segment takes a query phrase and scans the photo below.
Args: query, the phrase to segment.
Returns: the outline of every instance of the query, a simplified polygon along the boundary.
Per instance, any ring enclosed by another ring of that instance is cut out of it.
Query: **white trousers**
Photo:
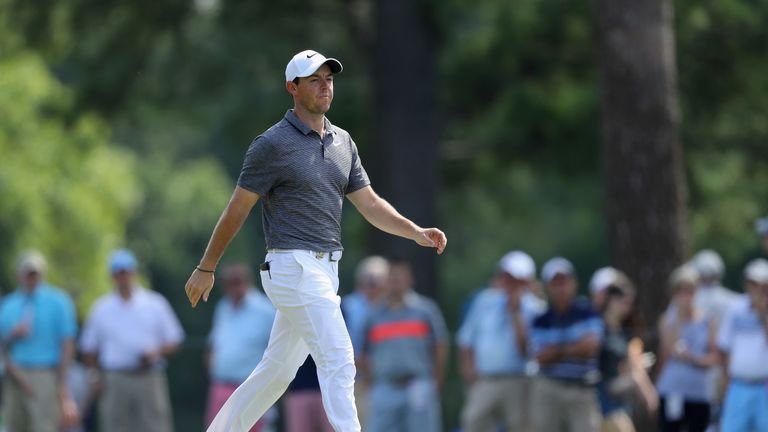
[[[336,432],[357,432],[361,430],[354,402],[354,379],[356,374],[351,341],[341,313],[338,291],[338,262],[330,262],[327,252],[321,259],[309,251],[294,250],[267,254],[266,260],[270,265],[270,272],[262,271],[260,275],[265,292],[277,309],[268,345],[263,358],[245,382],[238,387],[213,420],[206,432],[246,432],[272,406],[285,391],[309,353],[316,362],[323,403],[328,419]]]

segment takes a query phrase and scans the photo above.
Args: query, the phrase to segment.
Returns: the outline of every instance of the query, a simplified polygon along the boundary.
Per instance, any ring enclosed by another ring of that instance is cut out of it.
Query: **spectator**
[[[577,297],[577,282],[572,264],[564,258],[557,257],[547,261],[542,270],[542,278],[547,290],[550,305],[547,311],[534,320],[531,333],[531,352],[540,366],[539,377],[535,382],[531,409],[533,431],[593,432],[599,428],[600,417],[594,385],[599,381],[598,358],[603,332],[603,324],[587,299]]]
[[[447,354],[447,330],[442,316],[437,306],[433,301],[415,293],[412,288],[413,280],[411,267],[406,261],[391,261],[387,295],[383,302],[372,311],[365,327],[366,338],[363,347],[361,364],[362,370],[372,381],[369,395],[368,426],[364,429],[369,432],[438,432],[442,430],[439,391],[441,387]]]
[[[19,287],[5,298],[0,307],[0,336],[3,342],[3,356],[11,379],[5,380],[3,392],[3,417],[8,430],[14,432],[56,432],[61,426],[68,427],[77,423],[77,409],[66,382],[74,352],[74,340],[77,329],[74,306],[69,296],[63,291],[44,282],[47,266],[45,258],[38,252],[31,251],[21,255],[17,264]]]
[[[529,381],[526,376],[528,330],[533,319],[543,311],[535,302],[523,302],[523,297],[535,278],[535,263],[525,252],[513,251],[503,257],[489,286],[477,295],[471,305],[458,335],[461,359],[461,367],[464,378],[469,387],[469,393],[462,414],[462,429],[467,432],[485,432],[496,431],[499,424],[504,424],[508,431],[529,431],[529,423],[527,418]]]
[[[760,238],[761,246],[763,250],[764,255],[768,257],[768,217],[763,217],[757,219],[755,223],[755,228],[756,232]]]
[[[604,337],[600,353],[600,371],[602,380],[598,386],[598,396],[603,416],[600,432],[634,432],[635,428],[625,408],[626,401],[633,393],[639,396],[650,414],[654,415],[658,406],[658,395],[646,371],[643,359],[643,345],[641,340],[633,336],[633,319],[634,289],[626,276],[616,279],[621,280],[626,284],[612,284],[602,291],[602,316],[605,327]]]
[[[661,397],[661,408],[659,414],[661,432],[670,432],[686,430],[690,432],[704,432],[709,425],[711,410],[707,386],[707,369],[716,364],[717,356],[714,347],[714,326],[694,305],[694,299],[699,282],[698,274],[691,266],[683,266],[675,271],[670,277],[670,285],[672,297],[670,306],[660,320],[659,331],[661,338],[659,362],[660,374],[657,383],[658,392]]]
[[[739,299],[740,295],[733,291],[722,286],[722,281],[725,267],[722,259],[718,253],[712,250],[702,250],[695,255],[691,261],[692,266],[698,273],[700,280],[698,289],[694,298],[694,307],[699,311],[704,314],[704,318],[710,320],[717,325],[722,320],[726,313],[735,303]]]
[[[721,285],[724,274],[725,266],[722,259],[718,253],[712,250],[702,250],[695,255],[691,261],[692,266],[699,274],[700,282],[694,298],[694,307],[702,313],[704,317],[717,327],[727,312],[743,296]],[[724,390],[724,382],[723,369],[718,365],[713,365],[707,372],[707,392],[712,413],[712,422],[716,424],[719,416]]]
[[[173,430],[171,409],[165,373],[165,358],[176,351],[185,336],[177,318],[166,299],[159,294],[139,286],[135,280],[138,263],[133,253],[124,248],[112,253],[109,259],[109,266],[116,289],[98,299],[92,308],[83,330],[80,343],[87,364],[92,367],[98,366],[103,372],[102,391],[99,410],[100,420],[100,430],[112,432],[169,432]]]
[[[606,289],[610,286],[627,286],[632,284],[624,273],[613,267],[607,266],[599,269],[593,273],[589,283],[589,292],[593,307],[597,311],[602,311],[604,308],[604,304],[606,296]]]
[[[250,374],[261,360],[266,349],[276,312],[268,298],[254,288],[252,272],[245,264],[227,265],[223,270],[224,297],[216,305],[206,355],[211,381],[208,397],[206,423],[208,426],[229,397]],[[264,420],[260,419],[249,432],[260,432],[264,425]]]
[[[729,379],[729,384],[723,410],[721,425],[721,432],[749,432],[768,431],[768,262],[764,259],[755,259],[748,264],[744,273],[744,284],[748,297],[737,303],[726,316],[720,328],[717,340],[718,347],[724,358],[723,362]]]
[[[347,327],[351,337],[355,357],[359,358],[360,351],[365,337],[363,328],[370,310],[381,298],[385,294],[386,284],[390,266],[385,258],[378,256],[372,256],[362,260],[357,266],[355,278],[355,291],[343,297],[341,305]],[[366,424],[368,403],[367,398],[368,389],[363,379],[356,379],[354,394],[358,415],[361,424]]]
[[[307,361],[298,370],[296,376],[289,386],[285,396],[284,410],[285,414],[285,432],[334,432],[323,408],[322,399],[315,361],[308,355]]]

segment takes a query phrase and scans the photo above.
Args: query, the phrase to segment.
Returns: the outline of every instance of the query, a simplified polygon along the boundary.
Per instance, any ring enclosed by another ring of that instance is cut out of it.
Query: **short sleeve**
[[[352,153],[352,163],[347,186],[345,194],[349,194],[370,185],[370,180],[363,166],[358,153],[358,150],[353,140],[350,137],[350,145]]]
[[[10,333],[11,324],[9,315],[7,309],[7,299],[3,298],[0,302],[0,339],[6,339]]]
[[[447,326],[441,312],[437,306],[433,301],[429,300],[426,304],[426,308],[429,320],[436,342],[441,343],[448,342],[448,333]]]
[[[183,341],[185,335],[180,323],[176,315],[165,298],[159,295],[158,296],[160,303],[162,340],[164,344],[177,344]]]
[[[274,158],[271,157],[272,147],[268,140],[261,135],[252,142],[247,151],[244,160],[242,168],[237,184],[241,187],[245,189],[258,194],[264,198],[276,183],[278,178],[278,171],[274,165]]]
[[[83,327],[80,337],[80,350],[85,353],[98,353],[99,341],[96,322],[98,318],[97,309],[94,307],[91,311]]]
[[[733,312],[729,310],[725,317],[720,324],[717,334],[716,341],[717,348],[721,351],[728,353],[731,349],[731,343],[733,339],[733,326],[734,316]]]
[[[476,302],[473,302],[469,309],[456,337],[458,345],[463,348],[470,348],[474,339],[476,338],[476,321],[477,311]]]
[[[64,293],[61,298],[61,320],[60,335],[62,339],[74,339],[77,335],[77,322],[74,304],[69,296]]]

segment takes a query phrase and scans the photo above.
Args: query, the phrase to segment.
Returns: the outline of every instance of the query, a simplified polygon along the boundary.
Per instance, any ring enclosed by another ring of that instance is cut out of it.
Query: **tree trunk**
[[[686,253],[686,191],[679,134],[679,114],[677,94],[672,0],[595,0],[602,96],[602,158],[606,198],[606,207],[613,264],[628,273],[638,287],[638,307],[647,328],[651,330],[667,302],[667,279],[672,270],[684,261]]]
[[[437,213],[439,124],[438,126],[436,43],[435,35],[431,30],[420,2],[411,0],[377,0],[374,8],[376,33],[372,60],[374,81],[375,147],[372,153],[375,157],[371,166],[373,185],[377,192],[395,206],[401,213],[423,227],[436,226]],[[433,297],[437,289],[436,255],[433,249],[420,248],[413,242],[391,236],[377,230],[372,232],[372,252],[408,259],[413,266],[417,290]]]

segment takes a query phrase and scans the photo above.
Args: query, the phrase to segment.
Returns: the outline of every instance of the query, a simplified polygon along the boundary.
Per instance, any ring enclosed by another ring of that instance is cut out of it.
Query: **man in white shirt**
[[[727,313],[740,297],[739,294],[727,288],[722,286],[722,279],[724,275],[724,264],[722,259],[718,253],[712,250],[707,249],[698,252],[693,258],[691,263],[698,273],[700,277],[700,284],[698,289],[694,298],[694,304],[697,309],[704,313],[706,318],[713,321],[715,324],[719,324]]]
[[[721,432],[747,432],[768,431],[768,296],[768,259],[755,259],[748,264],[744,272],[745,286],[748,297],[738,302],[725,317],[720,328],[716,344],[724,357],[723,363],[729,378],[729,383],[721,421]]]
[[[224,296],[216,306],[213,318],[213,326],[209,337],[206,358],[211,380],[206,418],[206,425],[210,425],[217,413],[240,384],[245,381],[261,360],[267,347],[276,311],[269,299],[253,287],[253,276],[248,266],[240,264],[226,266],[223,270],[223,278]],[[251,428],[249,432],[260,432],[264,426],[264,418]]]
[[[109,267],[116,287],[114,291],[99,298],[92,308],[82,333],[80,345],[87,364],[98,367],[102,370],[103,390],[100,403],[100,430],[112,432],[173,432],[172,415],[165,373],[165,358],[176,350],[184,337],[184,333],[176,316],[166,299],[157,293],[139,286],[135,280],[138,263],[134,255],[125,248],[112,253],[109,260]]]

